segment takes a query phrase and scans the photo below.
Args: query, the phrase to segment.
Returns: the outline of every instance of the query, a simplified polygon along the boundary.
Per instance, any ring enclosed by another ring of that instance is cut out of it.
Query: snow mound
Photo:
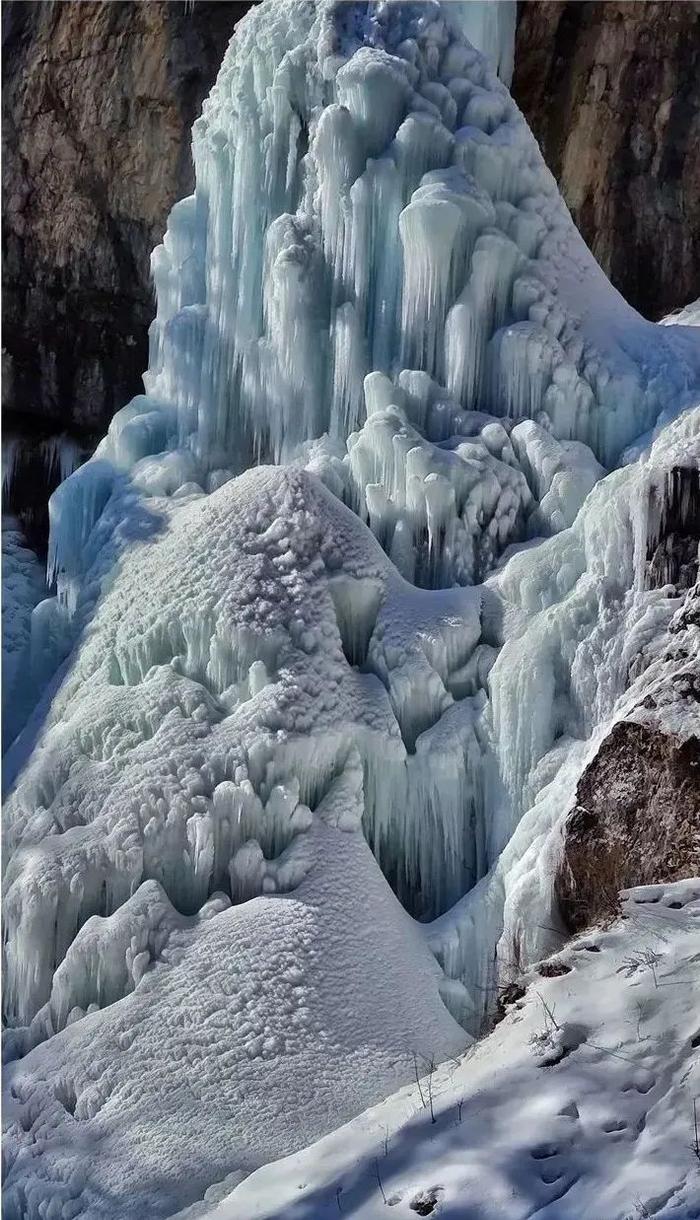
[[[309,474],[269,467],[250,471],[210,496],[171,506],[161,533],[129,547],[128,561],[119,563],[43,725],[37,746],[8,803],[7,845],[13,851],[5,882],[7,946],[5,1008],[14,1023],[28,1024],[50,996],[51,978],[79,928],[91,914],[110,915],[146,879],[158,880],[177,909],[194,913],[212,891],[227,887],[234,900],[295,885],[306,855],[295,865],[296,838],[308,829],[315,805],[352,756],[360,770],[366,835],[396,886],[429,914],[455,900],[475,880],[479,830],[465,801],[467,754],[475,750],[473,722],[484,698],[454,699],[447,685],[468,659],[480,635],[478,592],[469,589],[423,592],[405,584],[361,522]]]
[[[261,897],[232,908],[229,900],[211,900],[195,918],[177,917],[152,882],[143,884],[127,904],[132,927],[125,928],[126,908],[107,918],[92,917],[73,943],[69,999],[63,970],[64,1009],[76,1000],[66,1028],[18,1062],[5,1067],[4,1118],[7,1154],[3,1211],[12,1220],[43,1215],[49,1199],[53,1214],[76,1217],[164,1218],[202,1197],[211,1183],[235,1173],[242,1177],[258,1166],[322,1135],[333,1122],[343,1121],[411,1077],[413,1053],[455,1054],[464,1046],[464,1036],[443,1007],[438,994],[438,969],[420,936],[382,878],[361,835],[324,824],[320,819],[308,834],[309,873],[292,896]],[[96,983],[88,955],[99,937],[106,947],[97,955],[105,984],[115,986],[118,970],[130,965],[133,977],[129,994],[103,1011],[95,1011],[99,996],[82,1013]],[[139,917],[147,904],[158,923],[155,945]],[[79,954],[85,966],[77,977]]]

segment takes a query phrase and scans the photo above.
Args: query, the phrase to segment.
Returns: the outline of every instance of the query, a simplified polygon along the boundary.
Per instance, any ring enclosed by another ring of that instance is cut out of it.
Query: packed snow
[[[535,1036],[535,998],[468,1057],[517,961],[521,974],[563,942],[552,877],[578,778],[606,732],[671,673],[680,615],[687,654],[698,657],[698,627],[683,605],[689,571],[662,551],[671,503],[678,529],[692,537],[693,482],[700,460],[700,339],[692,309],[664,328],[645,322],[611,288],[576,231],[531,134],[507,91],[514,7],[472,4],[337,4],[330,0],[265,0],[241,22],[193,135],[197,190],[175,206],[152,264],[158,302],[143,393],[117,413],[93,458],[63,482],[50,501],[49,598],[23,597],[21,640],[41,694],[5,758],[5,781],[14,784],[5,812],[5,1211],[10,1220],[166,1216],[224,1195],[261,1166],[294,1153],[411,1082],[419,1062],[453,1059],[463,1096],[494,1072],[493,1046],[506,1060],[482,1130],[469,1101],[463,1115],[475,1152],[446,1137],[444,1182],[431,1173],[421,1117],[406,1143],[427,1166],[414,1192],[472,1190],[490,1149],[497,1172],[474,1216],[527,1216],[575,1186],[573,1153],[553,1177],[524,1146],[542,1147],[581,1115],[556,1111],[519,1031]],[[342,1133],[301,1157],[311,1216],[327,1180],[336,1211],[374,1216],[366,1181],[352,1203],[345,1156],[369,1156],[360,1118],[347,1145]],[[611,936],[599,978],[611,1032],[633,1001],[612,966],[639,930],[634,920]],[[274,1168],[235,1191],[230,1204],[246,1220],[291,1206]],[[609,1220],[620,1220],[618,1134],[596,1130],[577,1158],[595,1157],[611,1191]],[[676,1152],[664,1170],[654,1155],[642,1198],[691,1199]],[[571,946],[582,987],[558,999],[572,1028],[591,1030],[588,956]],[[684,890],[667,967],[680,975],[692,946],[696,895]],[[527,1117],[522,1139],[501,1128],[509,1079]],[[689,1023],[685,991],[658,1008],[658,1021]],[[693,707],[668,703],[675,731],[691,731]],[[398,1208],[412,1207],[400,1164],[394,1165]],[[586,1196],[574,1191],[561,1216],[585,1217]],[[550,1053],[579,1063],[555,1032]],[[387,1101],[393,1131],[404,1116]]]
[[[232,907],[228,895],[213,895],[194,917],[179,916],[156,881],[144,883],[114,916],[89,920],[76,938],[54,986],[50,1009],[63,1031],[5,1070],[5,1121],[16,1133],[3,1191],[6,1216],[40,1215],[50,1198],[54,1213],[73,1216],[166,1217],[202,1197],[211,1183],[236,1173],[240,1181],[250,1170],[321,1136],[334,1123],[347,1119],[403,1083],[412,1069],[408,1047],[423,1053],[435,1045],[441,1058],[461,1050],[466,1039],[438,1000],[438,969],[420,934],[388,888],[359,832],[333,825],[334,799],[348,817],[348,793],[330,790],[327,812],[319,811],[304,845],[307,859],[295,859],[296,874],[308,874],[290,897],[262,896]]]

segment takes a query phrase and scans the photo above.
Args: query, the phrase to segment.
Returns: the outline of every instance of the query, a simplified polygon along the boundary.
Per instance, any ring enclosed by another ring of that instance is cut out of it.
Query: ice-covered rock
[[[555,947],[564,932],[557,908],[555,878],[560,866],[563,824],[574,806],[577,784],[611,729],[662,687],[672,690],[677,671],[698,669],[696,630],[688,629],[688,660],[678,660],[672,625],[683,605],[685,590],[648,581],[649,505],[670,486],[666,475],[678,465],[693,470],[700,461],[700,408],[689,409],[664,428],[644,457],[599,481],[570,528],[539,544],[518,549],[484,585],[482,622],[487,623],[486,607],[496,606],[505,641],[488,673],[489,701],[483,729],[493,763],[486,807],[488,872],[471,892],[430,926],[429,938],[447,974],[463,982],[478,1011],[462,1010],[460,1017],[475,1029],[489,1005],[495,980],[513,960],[528,961]],[[672,734],[680,733],[676,712],[666,693],[662,721]],[[695,719],[692,698],[686,706],[683,738],[694,735]],[[692,819],[690,804],[678,814],[681,825]]]
[[[700,720],[697,709],[700,681],[700,588],[694,587],[671,619],[667,631],[654,641],[653,657],[638,688],[638,703],[628,701],[624,717],[616,721],[578,781],[573,808],[563,828],[563,851],[556,878],[557,901],[567,927],[578,930],[615,912],[619,889],[700,874]],[[634,670],[640,668],[639,660],[633,661]]]

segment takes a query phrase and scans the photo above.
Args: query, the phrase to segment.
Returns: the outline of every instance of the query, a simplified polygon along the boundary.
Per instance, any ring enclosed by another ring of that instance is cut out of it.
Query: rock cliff
[[[249,4],[201,2],[192,6],[155,0],[144,3],[63,2],[11,3],[3,6],[4,402],[15,414],[43,416],[63,427],[72,424],[84,432],[100,432],[113,412],[140,388],[140,375],[147,362],[147,330],[153,311],[148,255],[161,236],[171,203],[192,189],[189,131],[214,78],[234,26]]]
[[[528,119],[578,226],[599,262],[625,297],[646,316],[655,320],[700,294],[700,36],[700,3],[673,4],[649,0],[531,0],[521,5],[517,30],[513,95]]]
[[[141,374],[147,363],[147,331],[154,312],[149,259],[151,249],[161,240],[170,206],[193,188],[189,131],[212,84],[235,24],[249,4],[200,0],[194,5],[156,0],[27,2],[13,0],[2,9],[3,63],[3,370],[4,472],[6,500],[33,546],[42,549],[47,537],[47,499],[68,467],[90,451],[116,409],[141,390]]]

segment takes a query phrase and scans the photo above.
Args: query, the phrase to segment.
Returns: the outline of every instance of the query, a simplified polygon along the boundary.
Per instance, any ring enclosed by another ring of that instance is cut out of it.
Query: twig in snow
[[[375,1173],[378,1185],[385,1205],[387,1201],[385,1193],[381,1179],[379,1169],[378,1159],[375,1158],[374,1163]]]
[[[637,1017],[636,1026],[636,1033],[637,1041],[641,1041],[641,1026],[647,1015],[649,1004],[648,1000],[636,1000]]]
[[[418,1064],[418,1056],[414,1050],[413,1058],[415,1078],[419,1091],[423,1108],[429,1108],[431,1116],[431,1122],[435,1124],[436,1120],[434,1111],[433,1096],[433,1083],[432,1078],[436,1068],[436,1063],[433,1055],[429,1059],[425,1056],[421,1056],[424,1062],[427,1066],[427,1100],[421,1084],[420,1074]]]
[[[553,1028],[557,1030],[561,1030],[561,1027],[555,1018],[553,1006],[548,1005],[541,993],[537,993],[545,1014],[545,1019],[551,1021]]]
[[[413,1054],[413,1058],[415,1078],[418,1088],[423,1108],[426,1108],[426,1102],[421,1085],[420,1076],[418,1068],[418,1061],[416,1052],[414,1050]]]
[[[432,1086],[433,1078],[433,1074],[435,1071],[435,1060],[431,1057],[429,1062],[428,1081],[428,1091],[429,1105],[431,1117],[431,1123],[435,1124],[436,1120],[434,1111],[433,1100],[433,1090]]]

